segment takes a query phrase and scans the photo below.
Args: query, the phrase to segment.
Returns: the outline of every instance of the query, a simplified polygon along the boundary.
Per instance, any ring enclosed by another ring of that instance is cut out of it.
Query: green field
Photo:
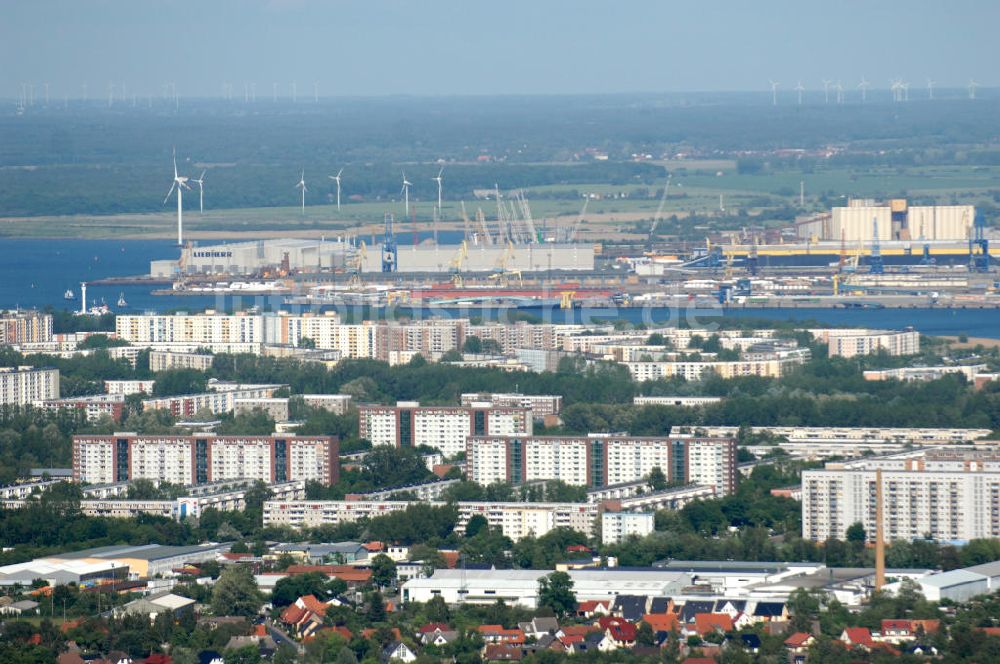
[[[920,202],[991,204],[1000,193],[1000,166],[939,166],[889,169],[830,169],[813,172],[781,171],[742,175],[733,169],[716,172],[708,170],[675,170],[663,217],[695,215],[717,217],[714,228],[737,227],[746,223],[746,216],[735,216],[741,211],[766,224],[770,211],[781,209],[803,212],[823,210],[849,197],[864,196],[878,198],[905,196]],[[307,205],[304,215],[296,206],[197,211],[185,209],[185,233],[194,240],[286,235],[309,236],[377,233],[386,212],[393,212],[400,234],[414,229],[412,221],[404,219],[402,201],[343,204],[341,213],[332,205]],[[627,232],[645,227],[659,206],[662,183],[652,187],[637,185],[618,186],[568,183],[529,188],[525,190],[537,226],[571,227],[582,209],[584,195],[601,195],[589,202],[582,231],[584,239],[606,239],[602,232]],[[0,235],[11,237],[162,238],[174,237],[176,216],[169,204],[163,212],[101,216],[67,216],[0,219]],[[438,229],[462,230],[461,201],[445,201]],[[477,230],[476,211],[481,207],[492,229],[496,215],[496,203],[492,200],[468,200],[465,205],[473,230]],[[433,201],[419,200],[411,203],[412,217],[422,231],[432,228]],[[805,207],[799,210],[799,181],[805,182]],[[723,195],[727,215],[719,215],[719,194]],[[625,191],[627,198],[609,198]]]

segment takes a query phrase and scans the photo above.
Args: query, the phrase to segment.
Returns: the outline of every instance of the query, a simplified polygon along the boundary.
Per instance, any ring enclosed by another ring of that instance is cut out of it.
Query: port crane
[[[522,278],[521,271],[517,269],[510,269],[511,264],[515,258],[515,250],[513,242],[508,241],[504,251],[496,261],[497,272],[489,276],[490,280],[495,280],[500,286],[506,288],[510,283],[510,276],[516,276],[518,283],[522,284]]]
[[[458,288],[464,287],[464,279],[463,272],[464,264],[468,257],[468,243],[464,240],[460,245],[459,249],[449,263],[449,271],[452,275],[451,279],[454,286]]]
[[[572,243],[577,241],[577,237],[588,206],[591,198],[586,198],[574,225],[571,230],[568,237],[568,241]]]
[[[362,285],[361,275],[363,270],[363,267],[367,260],[367,251],[365,242],[362,240],[357,248],[354,256],[350,264],[352,271],[350,279],[348,283],[350,289],[354,290],[359,289]]]
[[[869,266],[869,273],[879,275],[884,274],[884,265],[880,250],[877,218],[873,218],[873,238]]]
[[[398,250],[393,231],[393,217],[392,213],[386,213],[384,219],[384,235],[381,256],[381,271],[385,273],[397,272],[397,268]]]

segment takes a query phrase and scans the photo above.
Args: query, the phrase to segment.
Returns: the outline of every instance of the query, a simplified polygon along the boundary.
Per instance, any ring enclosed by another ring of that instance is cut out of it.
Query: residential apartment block
[[[301,398],[306,406],[323,409],[339,415],[343,415],[351,408],[352,396],[348,394],[302,394]]]
[[[214,356],[210,354],[187,353],[151,350],[149,354],[149,368],[151,372],[158,372],[170,369],[193,369],[201,371],[206,371],[212,367]]]
[[[588,436],[540,436],[536,437],[500,436],[469,436],[466,448],[467,477],[483,485],[499,482],[518,484],[538,480],[560,480],[570,484],[597,487],[642,480],[657,466],[670,481],[712,486],[718,495],[726,495],[734,489],[736,466],[736,444],[734,439],[708,438],[666,438],[592,434]]]
[[[633,536],[644,537],[653,532],[655,528],[655,518],[652,512],[618,512],[606,511],[601,514],[601,538],[603,544],[611,544],[620,543]]]
[[[15,345],[52,342],[53,338],[53,320],[52,315],[33,310],[11,310],[9,311],[0,311],[0,345]]]
[[[59,370],[50,368],[37,368],[29,366],[0,367],[0,405],[29,405],[42,400],[55,399],[59,397]]]
[[[147,394],[152,394],[153,389],[155,384],[155,380],[104,380],[105,394],[114,395]]]
[[[501,529],[504,535],[516,541],[530,535],[541,536],[555,528],[564,527],[582,532],[588,537],[593,535],[599,507],[590,503],[530,503],[508,502],[460,502],[456,504],[460,515],[456,529],[462,533],[473,516],[482,516],[492,528]],[[362,519],[369,519],[404,510],[417,502],[408,501],[294,501],[273,500],[264,502],[264,527],[274,525],[301,528],[355,522]],[[442,502],[420,502],[438,507],[446,504]]]
[[[528,395],[517,393],[466,393],[461,395],[460,402],[462,406],[471,406],[477,403],[488,403],[495,407],[510,408],[526,408],[530,409],[534,418],[540,420],[551,415],[557,415],[561,412],[562,404],[562,395]]]
[[[332,437],[281,435],[260,436],[170,435],[143,435],[122,433],[110,435],[75,436],[73,442],[73,480],[94,484],[107,484],[143,478],[188,486],[235,479],[261,480],[270,484],[299,480],[313,480],[328,484],[335,483],[339,476],[339,445],[337,439]]]
[[[385,445],[400,447],[411,447],[425,445],[436,448],[449,457],[465,451],[467,437],[474,435],[499,436],[530,436],[533,431],[533,416],[528,408],[504,408],[489,406],[460,406],[450,407],[420,406],[418,402],[400,401],[395,406],[365,405],[359,407],[359,437],[370,441],[374,446]]]
[[[110,417],[116,422],[120,421],[124,413],[125,397],[121,394],[103,394],[63,398],[38,401],[34,403],[35,407],[51,411],[66,410],[75,410],[84,412],[88,421],[95,421],[106,415]]]
[[[634,380],[639,381],[657,380],[664,378],[682,377],[688,380],[699,380],[710,371],[726,379],[747,376],[755,376],[779,378],[795,367],[804,363],[809,358],[807,353],[791,353],[779,358],[751,360],[723,361],[665,361],[623,362]]]
[[[824,541],[831,538],[844,539],[848,528],[855,523],[861,522],[870,541],[874,541],[877,507],[877,472],[881,473],[884,532],[887,540],[911,540],[928,537],[940,541],[964,540],[1000,537],[1000,454],[994,451],[951,448],[904,453],[892,456],[864,459],[843,463],[828,463],[824,469],[802,471],[802,505],[803,537],[815,541]]]
[[[275,384],[270,385],[241,385],[226,389],[222,387],[200,394],[171,396],[148,399],[142,402],[144,410],[161,409],[168,410],[176,417],[191,417],[201,410],[207,409],[214,414],[219,414],[232,412],[236,409],[238,401],[250,399],[270,399],[277,390],[286,386]]]
[[[233,344],[260,344],[264,342],[263,320],[261,315],[240,312],[229,314],[208,310],[203,313],[193,314],[164,314],[120,315],[116,317],[116,336],[136,345],[171,344],[191,344],[208,347],[215,347]]]
[[[858,355],[875,354],[882,352],[895,356],[912,355],[920,352],[919,332],[911,329],[901,330],[844,329],[833,328],[831,329],[811,329],[807,331],[817,340],[828,344],[830,357],[853,357]]]

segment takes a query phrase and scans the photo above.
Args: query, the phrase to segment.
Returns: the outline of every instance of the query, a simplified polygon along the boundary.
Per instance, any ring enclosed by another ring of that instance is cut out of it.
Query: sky
[[[281,96],[288,96],[294,80],[300,97],[311,97],[317,84],[320,96],[544,94],[768,90],[771,79],[790,91],[800,79],[807,89],[821,89],[823,79],[842,80],[846,90],[865,77],[876,87],[888,87],[889,79],[899,77],[922,89],[931,78],[940,86],[965,86],[971,77],[985,86],[999,85],[1000,42],[994,34],[1000,19],[998,0],[617,0],[197,0],[0,0],[0,97],[15,98],[23,83],[33,83],[38,97],[47,82],[54,97],[81,97],[85,83],[90,97],[107,94],[109,81],[140,95],[160,93],[164,83],[174,81],[179,96],[219,96],[226,81],[240,97],[246,83],[256,82],[257,97],[269,97],[276,82]]]

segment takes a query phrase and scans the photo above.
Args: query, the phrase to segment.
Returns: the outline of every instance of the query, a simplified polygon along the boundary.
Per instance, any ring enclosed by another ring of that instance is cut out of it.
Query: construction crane
[[[845,268],[846,260],[846,238],[845,229],[841,227],[841,238],[838,267],[838,274],[843,273]]]
[[[568,237],[568,242],[576,242],[578,234],[588,206],[591,198],[586,198],[584,203],[573,227],[572,227]]]
[[[452,275],[452,282],[455,287],[460,288],[464,287],[463,267],[468,255],[468,244],[464,240],[460,245],[459,249],[449,263],[449,270]]]
[[[873,238],[869,266],[869,273],[879,275],[884,274],[884,265],[880,250],[877,217],[873,219]]]
[[[752,276],[757,276],[759,264],[758,249],[758,239],[755,234],[752,239],[751,249],[746,265],[748,273]]]
[[[396,272],[397,268],[398,250],[394,236],[393,229],[393,217],[392,213],[386,213],[384,219],[384,236],[382,245],[381,270],[384,273]]]
[[[362,281],[361,276],[364,266],[367,261],[367,251],[365,242],[362,240],[357,248],[354,256],[350,263],[352,269],[351,276],[348,283],[350,289],[355,290],[360,289],[362,285]]]

